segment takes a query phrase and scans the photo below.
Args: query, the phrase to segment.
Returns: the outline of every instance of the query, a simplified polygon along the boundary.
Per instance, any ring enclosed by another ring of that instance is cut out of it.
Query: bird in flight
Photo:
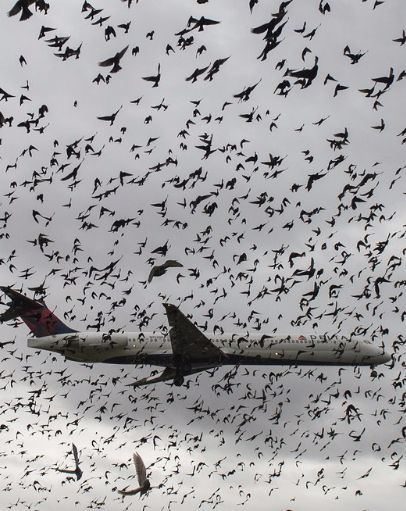
[[[29,6],[34,3],[35,3],[36,0],[18,0],[12,8],[8,13],[8,16],[12,16],[17,15],[21,10],[21,14],[20,21],[23,21],[28,19],[32,16],[32,12],[29,10]]]
[[[146,469],[144,463],[142,459],[138,453],[133,453],[133,459],[137,475],[139,487],[135,489],[131,490],[127,490],[127,487],[121,490],[117,490],[119,494],[125,496],[130,496],[139,493],[143,495],[149,491],[151,487],[150,483],[146,475]]]
[[[122,104],[119,109],[117,111],[110,115],[102,116],[97,117],[97,119],[110,122],[110,127],[115,121],[116,117],[122,108],[123,106]]]
[[[161,265],[157,265],[152,268],[148,278],[148,283],[150,283],[154,277],[158,277],[164,275],[169,267],[183,267],[183,265],[177,261],[175,260],[167,260],[166,262]]]
[[[160,65],[159,63],[158,65],[158,70],[156,75],[142,77],[143,80],[148,81],[153,83],[153,87],[158,87],[161,78]]]
[[[70,474],[74,474],[76,476],[77,480],[80,480],[83,474],[82,470],[80,468],[79,463],[78,452],[76,446],[72,442],[72,452],[74,457],[75,463],[75,469],[61,469],[57,468],[56,470],[59,472]]]
[[[112,57],[105,60],[101,62],[99,62],[99,66],[106,67],[113,66],[111,70],[110,69],[110,73],[115,73],[122,69],[120,65],[120,62],[122,58],[125,54],[128,49],[128,44],[125,48],[119,52],[118,52]]]

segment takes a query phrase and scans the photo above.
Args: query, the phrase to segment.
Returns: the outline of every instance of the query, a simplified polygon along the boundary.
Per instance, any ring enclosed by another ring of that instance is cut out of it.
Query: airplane
[[[84,363],[95,362],[118,364],[146,364],[164,367],[163,373],[138,380],[130,385],[134,387],[172,380],[175,386],[183,385],[185,376],[227,365],[253,365],[372,366],[388,362],[392,357],[381,347],[377,347],[369,340],[354,337],[319,335],[280,336],[263,334],[226,334],[206,336],[173,304],[163,303],[170,329],[163,332],[118,332],[78,331],[69,327],[50,311],[43,301],[31,299],[10,287],[0,286],[1,290],[11,299],[8,310],[0,315],[0,322],[6,322],[20,317],[26,324],[34,336],[27,340],[28,347],[38,350],[46,350],[63,355],[65,359]]]

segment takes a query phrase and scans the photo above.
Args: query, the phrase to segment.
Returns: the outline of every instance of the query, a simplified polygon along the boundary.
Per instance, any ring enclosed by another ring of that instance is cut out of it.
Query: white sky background
[[[404,147],[400,133],[405,127],[405,80],[396,80],[405,68],[406,47],[392,41],[402,35],[406,11],[405,2],[388,0],[374,9],[373,1],[331,2],[331,13],[321,14],[316,1],[290,3],[279,45],[263,63],[257,59],[265,42],[249,30],[270,20],[280,3],[261,0],[250,15],[248,1],[164,2],[142,0],[128,9],[124,2],[93,2],[109,19],[101,29],[86,20],[79,1],[53,2],[46,16],[36,12],[27,22],[6,16],[14,2],[1,3],[0,30],[3,49],[0,64],[0,87],[16,97],[0,102],[0,111],[14,122],[0,129],[1,182],[0,217],[12,215],[2,227],[0,281],[26,291],[45,282],[48,304],[74,328],[86,330],[101,311],[106,328],[138,329],[143,316],[136,316],[136,305],[150,317],[149,331],[167,323],[161,301],[172,301],[203,326],[207,318],[209,334],[217,323],[227,331],[251,330],[258,325],[250,311],[255,310],[265,332],[350,334],[360,329],[395,355],[393,367],[379,367],[375,378],[369,368],[239,369],[228,393],[222,379],[230,368],[192,378],[189,388],[174,388],[165,384],[130,392],[126,384],[150,373],[150,368],[85,366],[26,349],[26,328],[2,325],[2,341],[15,340],[2,348],[1,485],[0,503],[13,509],[70,509],[77,501],[82,508],[121,510],[147,504],[152,509],[180,509],[182,504],[199,509],[235,509],[247,499],[246,509],[313,509],[319,502],[325,510],[352,509],[402,509],[405,482],[404,447],[404,327],[405,169]],[[111,490],[135,483],[130,457],[136,448],[149,466],[154,490],[139,503],[137,497],[123,501]],[[175,268],[146,287],[152,250],[169,240],[168,256],[183,263],[179,285]],[[285,69],[312,68],[316,54],[319,58],[319,73],[308,89],[295,85],[286,98],[272,93],[284,78]],[[222,22],[193,33],[194,43],[182,51],[174,34],[185,28],[190,15]],[[96,64],[128,46],[121,69],[108,84],[91,83],[98,73],[109,72]],[[83,42],[80,58],[61,61],[43,40],[56,36],[71,36],[67,44],[73,49]],[[72,466],[71,441],[79,447],[84,475],[79,484],[52,469]],[[372,78],[387,76],[393,66],[395,82],[379,98],[367,98],[359,90],[373,87]],[[230,56],[212,81],[185,82],[193,71]],[[49,111],[38,126],[48,125],[43,134],[17,126],[46,103]],[[364,201],[351,209],[352,194],[337,198],[345,186],[361,183],[364,173],[378,174],[356,192]],[[173,187],[176,175],[182,180],[201,166],[207,178],[184,190]],[[92,264],[99,269],[120,258],[117,268],[104,284],[88,274]],[[119,171],[131,172],[115,193],[99,201],[92,197],[94,179],[102,181],[96,195],[119,185]],[[307,191],[308,175],[326,171],[329,161],[341,155],[346,158]],[[268,153],[285,158],[276,179],[266,179]],[[334,152],[326,141],[348,128],[349,144]],[[202,134],[213,135],[213,153],[206,161],[198,147]],[[234,190],[221,189],[191,211],[190,201],[216,191],[234,177]],[[75,188],[69,189],[72,180],[60,181],[84,158]],[[140,222],[111,233],[113,221],[132,217]],[[313,257],[318,277],[293,277],[294,270],[307,270]],[[262,79],[247,103],[232,97]],[[53,240],[43,252],[31,243],[41,232]],[[24,186],[40,168],[52,182]],[[80,159],[66,157],[66,145],[79,139]],[[361,420],[346,421],[345,411],[350,402],[360,410]],[[155,74],[160,62],[162,77],[157,89],[141,77]],[[367,52],[354,66],[342,51],[347,44],[353,53]],[[155,173],[149,169],[170,156],[179,162]],[[124,105],[112,127],[98,119]],[[104,148],[100,157],[85,153],[86,139],[94,134],[93,150]],[[78,216],[89,208],[93,229],[84,230]],[[280,286],[279,274],[292,289],[278,300],[274,290]],[[347,88],[333,97],[336,82],[323,83],[328,73]],[[275,200],[260,207],[252,203],[264,191]],[[302,299],[318,282],[321,292],[308,304]],[[288,199],[282,212],[269,217],[264,210],[269,205],[278,210],[284,197]],[[322,208],[307,224],[300,219],[300,212]],[[104,41],[104,26],[114,25],[118,37]],[[185,229],[162,225],[166,218],[188,223]],[[240,116],[254,109],[261,117],[249,124]],[[151,205],[167,199],[165,218]],[[55,28],[45,39],[37,40],[42,25]],[[204,211],[204,205],[216,202],[218,207],[210,218]],[[185,139],[178,137],[189,119],[194,120]],[[141,178],[150,172],[143,186],[129,183],[132,177]],[[377,295],[373,283],[382,277],[388,278]],[[116,25],[132,20],[127,36]],[[306,252],[289,267],[289,254]],[[265,286],[271,293],[249,304]],[[79,239],[82,251],[72,254],[75,237]],[[228,143],[237,145],[237,151],[220,152]],[[33,209],[52,220],[34,220]],[[313,40],[302,37],[320,24]],[[101,206],[116,213],[99,218]],[[340,286],[337,296],[328,294],[331,285]],[[376,205],[381,205],[372,219],[364,220]],[[152,109],[164,99],[167,111]],[[31,143],[39,150],[20,155]],[[208,50],[196,58],[196,50],[204,44]],[[147,237],[147,244],[140,255],[134,254]],[[201,100],[196,116],[191,100]],[[141,53],[134,57],[130,50],[138,44]],[[21,93],[32,99],[19,106]],[[218,267],[206,259],[213,251]],[[287,62],[281,71],[274,68],[284,58]],[[363,432],[359,443],[348,436]],[[176,53],[165,54],[166,45],[171,44]],[[197,280],[190,274],[195,267],[201,272]],[[20,67],[19,55],[24,56],[28,65]],[[385,122],[383,132],[370,128]],[[125,306],[111,308],[124,297]],[[389,241],[381,254],[378,243]],[[24,278],[25,269],[32,268],[32,276]],[[258,154],[257,164],[245,159]],[[306,162],[305,149],[315,158]],[[213,319],[203,316],[213,307]],[[30,392],[43,389],[35,400]],[[279,422],[273,415],[282,406]],[[236,264],[243,252],[248,260]],[[129,102],[142,96],[139,106]],[[304,34],[295,33],[306,22]],[[356,246],[367,235],[366,246]],[[59,260],[45,256],[58,252]],[[272,132],[269,124],[279,115]],[[303,48],[311,49],[302,61]],[[150,136],[159,138],[147,147]],[[312,124],[328,116],[321,126]],[[130,153],[133,143],[142,147]],[[350,255],[343,265],[343,251]],[[153,29],[153,40],[145,37]],[[211,226],[209,235],[200,234]]]

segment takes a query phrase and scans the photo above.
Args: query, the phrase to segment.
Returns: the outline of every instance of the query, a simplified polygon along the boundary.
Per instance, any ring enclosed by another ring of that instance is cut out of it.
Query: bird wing
[[[116,57],[117,59],[121,59],[124,55],[128,49],[129,45],[128,45],[124,48],[118,53],[117,53]]]
[[[103,116],[97,117],[97,119],[107,121],[111,121],[112,117],[111,115],[106,115],[108,116]]]
[[[126,487],[125,489],[116,491],[121,495],[125,496],[129,496],[134,495],[141,491],[141,488],[137,488],[132,490],[126,490]]]
[[[251,29],[251,32],[255,34],[260,34],[266,31],[269,27],[269,22],[266,23],[262,25]]]
[[[187,25],[189,28],[191,24],[194,23],[198,23],[199,20],[196,18],[192,16],[191,15],[188,21]]]
[[[185,79],[186,81],[190,81],[193,79],[195,79],[206,71],[209,67],[210,66],[207,66],[203,68],[196,68],[194,72],[189,76],[186,78]]]
[[[139,485],[142,487],[147,479],[146,473],[146,469],[144,463],[142,459],[138,453],[134,453],[133,455],[133,459],[137,475]]]
[[[217,59],[214,63],[212,67],[217,66],[219,66],[225,63],[230,57],[226,57],[228,58]]]
[[[211,25],[218,24],[221,22],[214,20],[213,20],[206,18],[204,18],[200,21],[202,21],[203,25]]]
[[[175,359],[186,360],[192,366],[204,368],[208,366],[213,367],[217,366],[221,361],[223,355],[221,350],[217,347],[174,305],[166,303],[164,304],[170,328],[170,335],[173,354]]]
[[[156,273],[157,267],[155,266],[151,269],[148,279],[148,283],[152,283],[151,282],[154,277]]]
[[[75,168],[72,172],[62,178],[61,177],[61,181],[66,181],[70,179],[75,176],[76,172]],[[38,224],[38,221],[37,222]]]
[[[72,443],[72,451],[74,458],[76,466],[77,468],[79,465],[79,461],[77,448],[76,448],[75,444]]]
[[[177,261],[175,260],[167,260],[164,264],[163,266],[167,267],[165,268],[174,267],[183,267],[183,265]]]
[[[62,469],[56,468],[55,470],[62,473],[73,474],[77,471],[74,470],[66,469]]]
[[[8,13],[8,16],[13,16],[19,13],[22,8],[22,1],[20,0],[18,0],[16,3]]]
[[[99,62],[99,66],[106,67],[108,67],[114,65],[116,60],[115,56],[112,57],[107,59],[101,62]]]

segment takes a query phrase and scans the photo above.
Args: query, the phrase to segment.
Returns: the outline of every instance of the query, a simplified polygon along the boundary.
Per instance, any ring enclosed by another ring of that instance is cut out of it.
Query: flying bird
[[[83,473],[79,466],[79,461],[78,454],[76,446],[72,442],[72,452],[74,457],[75,463],[75,469],[71,470],[72,469],[61,469],[57,468],[55,469],[59,472],[70,474],[75,474],[77,480],[80,480],[83,474]]]
[[[125,496],[130,496],[139,493],[143,495],[148,492],[151,487],[150,483],[146,475],[146,469],[144,463],[142,459],[138,453],[133,453],[133,459],[137,475],[139,487],[135,489],[131,490],[127,490],[127,487],[121,490],[117,490],[119,494]]]
[[[158,68],[157,75],[148,76],[146,77],[142,77],[143,80],[153,82],[153,87],[158,87],[159,82],[161,77],[160,68],[160,64],[158,64]]]
[[[183,265],[177,261],[175,260],[167,260],[164,264],[155,266],[152,268],[148,278],[148,283],[150,283],[154,277],[159,277],[165,274],[168,268],[175,267],[183,267]]]
[[[213,64],[209,70],[206,77],[203,79],[212,81],[214,75],[219,72],[220,68],[230,57],[226,57],[228,58],[217,59]]]
[[[117,111],[110,115],[103,116],[97,117],[97,119],[110,122],[110,126],[114,124],[117,115],[120,111],[121,110],[123,105],[121,105],[119,109]]]
[[[191,81],[191,83],[195,83],[196,82],[198,77],[207,71],[208,67],[209,69],[210,63],[208,66],[201,68],[196,68],[194,72],[189,76],[184,79],[187,81]]]
[[[202,16],[198,19],[193,17],[194,16],[190,16],[190,17],[187,24],[187,28],[182,30],[181,31],[176,33],[175,35],[180,36],[182,36],[198,28],[199,31],[203,31],[205,26],[215,25],[221,23],[218,21],[209,19]],[[192,23],[194,25],[191,27]]]
[[[40,32],[39,37],[38,35],[38,40],[46,36],[44,35],[48,32],[56,30],[57,29],[49,27],[43,26],[42,25]]]
[[[105,60],[101,62],[99,62],[99,66],[106,67],[113,66],[111,70],[110,71],[111,73],[115,73],[122,69],[120,65],[120,62],[122,58],[125,54],[128,49],[129,45],[127,45],[124,49],[119,52],[118,52],[112,57]]]
[[[8,13],[8,16],[12,16],[16,15],[21,11],[20,21],[26,20],[30,18],[32,16],[32,12],[29,10],[29,6],[36,2],[36,0],[18,0],[12,8]]]
[[[404,29],[402,32],[402,36],[398,38],[394,39],[393,38],[393,42],[397,42],[400,43],[401,46],[405,44],[406,42],[406,32]]]

